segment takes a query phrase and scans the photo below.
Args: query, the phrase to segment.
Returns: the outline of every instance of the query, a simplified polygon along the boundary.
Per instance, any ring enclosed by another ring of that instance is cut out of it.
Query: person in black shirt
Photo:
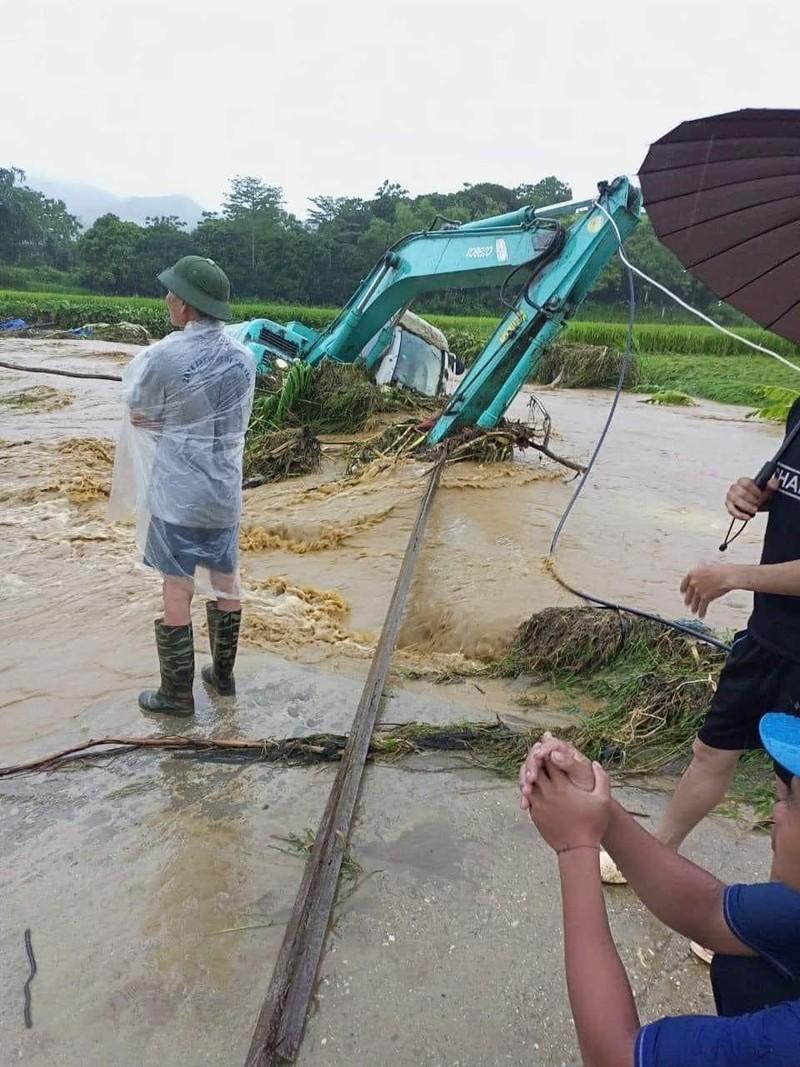
[[[795,712],[800,710],[800,477],[800,435],[789,444],[768,487],[761,491],[752,479],[741,478],[727,491],[726,506],[730,516],[747,521],[763,509],[769,512],[761,560],[758,565],[715,564],[697,567],[685,577],[680,587],[687,605],[702,620],[712,601],[736,589],[754,592],[754,607],[746,629],[737,634],[720,677],[718,688],[693,746],[693,757],[654,835],[676,851],[693,828],[724,798],[742,751],[762,747],[757,727],[762,714],[773,711]],[[792,407],[787,420],[787,434],[800,418],[800,400]],[[623,882],[603,855],[604,880]]]

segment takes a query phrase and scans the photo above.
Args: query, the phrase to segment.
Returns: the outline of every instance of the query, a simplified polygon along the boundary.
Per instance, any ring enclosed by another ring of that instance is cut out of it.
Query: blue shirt
[[[759,959],[749,961],[755,968],[767,966],[775,980],[771,983],[750,982],[749,987],[752,1008],[762,1008],[730,1017],[688,1016],[666,1018],[641,1028],[636,1042],[635,1067],[800,1067],[800,998],[776,1003],[775,989],[783,989],[786,997],[797,995],[797,981],[800,977],[800,893],[779,883],[728,886],[724,899],[725,919],[734,935],[757,954]],[[731,1001],[724,988],[715,988],[716,1003]],[[717,984],[724,985],[726,969],[717,967]],[[747,964],[742,958],[715,957],[715,962],[729,960]],[[769,994],[764,991],[770,983],[773,988]],[[775,1006],[760,1007],[767,1001]]]

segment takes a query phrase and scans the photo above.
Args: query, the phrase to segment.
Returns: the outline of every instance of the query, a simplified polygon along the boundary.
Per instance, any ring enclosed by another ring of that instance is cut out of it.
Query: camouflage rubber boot
[[[202,679],[222,696],[231,696],[235,694],[235,681],[232,673],[237,653],[241,616],[241,611],[233,612],[222,612],[213,601],[206,604],[210,645],[213,664],[202,668]]]
[[[193,685],[195,666],[192,626],[167,626],[159,618],[155,623],[156,643],[160,666],[161,684],[158,690],[143,691],[139,696],[139,706],[145,712],[179,716],[191,716],[194,712]]]

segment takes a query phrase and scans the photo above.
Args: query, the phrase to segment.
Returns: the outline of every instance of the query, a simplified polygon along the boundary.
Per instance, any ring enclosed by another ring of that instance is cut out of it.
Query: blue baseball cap
[[[762,743],[768,754],[773,758],[776,774],[789,785],[792,776],[800,776],[800,716],[776,712],[769,712],[762,717],[759,724],[759,731]]]

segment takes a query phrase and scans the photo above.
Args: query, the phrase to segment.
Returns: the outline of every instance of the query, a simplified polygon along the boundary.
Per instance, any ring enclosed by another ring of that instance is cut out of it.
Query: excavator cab
[[[410,311],[406,311],[395,324],[390,342],[383,355],[374,367],[373,376],[377,385],[389,385],[407,389],[427,397],[435,397],[449,394],[454,387],[456,377],[464,372],[464,365],[449,349],[447,338],[442,331]],[[376,339],[374,337],[363,349],[360,360],[364,362],[372,351]]]

